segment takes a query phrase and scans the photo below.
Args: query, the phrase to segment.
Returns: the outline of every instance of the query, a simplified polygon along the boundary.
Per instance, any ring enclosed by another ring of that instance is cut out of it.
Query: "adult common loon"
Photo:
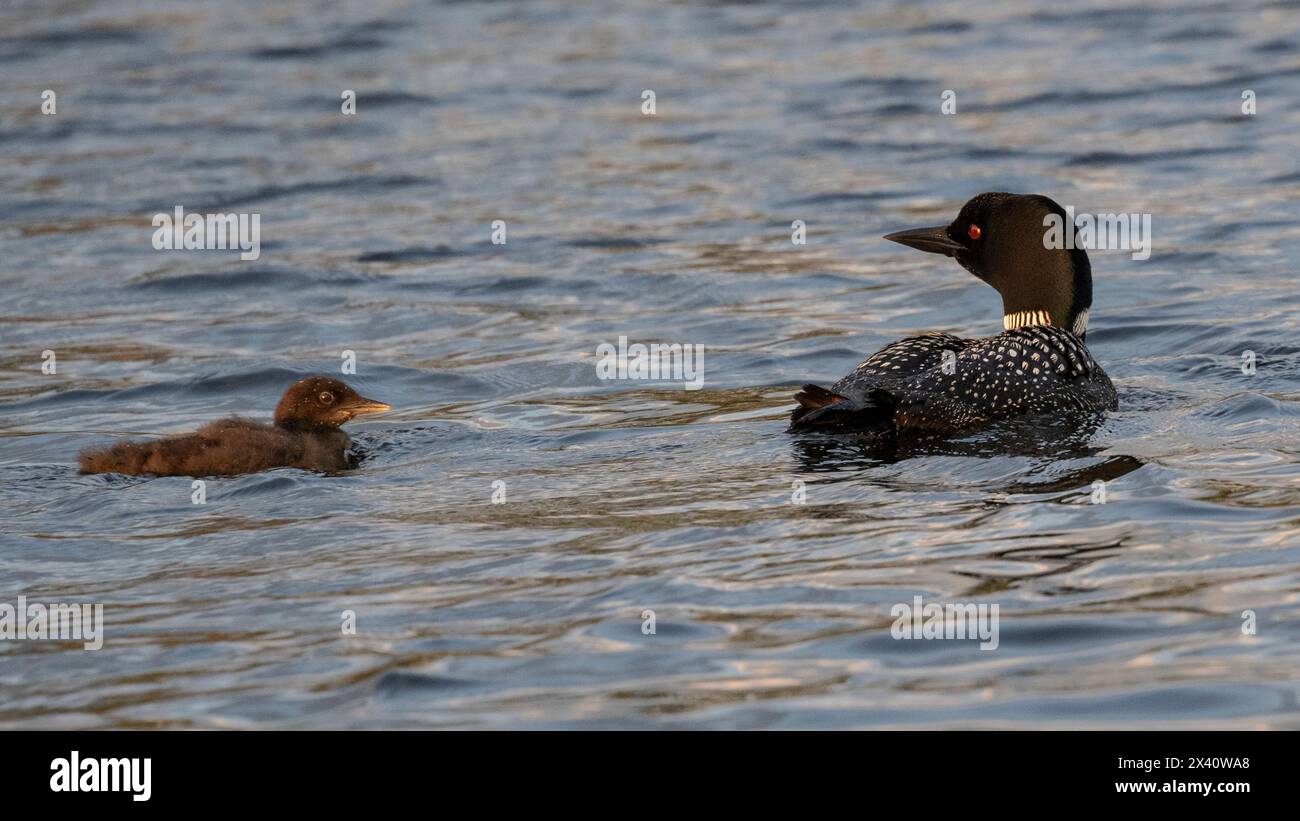
[[[789,431],[865,431],[883,433],[910,430],[952,434],[975,429],[997,420],[1018,415],[1114,410],[1117,406],[1117,390],[1084,344],[1092,295],[1091,268],[1085,250],[1045,247],[1045,217],[1054,213],[1068,226],[1064,209],[1046,196],[990,192],[971,198],[950,225],[901,231],[883,238],[923,251],[947,255],[1002,294],[1004,333],[971,340],[937,332],[896,341],[873,355],[828,389],[808,383],[794,397],[800,405],[792,411]]]
[[[282,467],[293,467],[323,472],[334,472],[355,466],[347,453],[351,438],[339,428],[356,416],[390,410],[389,405],[362,397],[341,381],[325,377],[308,377],[297,382],[285,392],[275,411],[274,426],[237,418],[215,421],[190,434],[149,441],[120,443],[103,450],[82,452],[79,458],[82,473],[114,473],[169,476],[231,476]]]

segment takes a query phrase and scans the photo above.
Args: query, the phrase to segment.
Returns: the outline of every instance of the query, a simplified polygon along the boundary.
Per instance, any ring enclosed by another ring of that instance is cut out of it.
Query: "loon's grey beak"
[[[366,398],[361,397],[344,408],[354,416],[383,412],[391,409],[391,405]]]
[[[884,239],[896,242],[922,251],[941,254],[952,257],[959,251],[964,250],[963,246],[949,238],[947,231],[947,226],[930,227],[906,230],[884,235]]]

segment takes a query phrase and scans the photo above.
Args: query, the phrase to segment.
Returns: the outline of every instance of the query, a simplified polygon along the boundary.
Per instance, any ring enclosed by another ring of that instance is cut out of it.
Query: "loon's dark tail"
[[[830,432],[835,431],[877,431],[892,428],[893,399],[884,391],[873,391],[865,401],[856,402],[817,385],[807,384],[793,397],[800,405],[791,412],[791,422],[787,432],[818,430]]]

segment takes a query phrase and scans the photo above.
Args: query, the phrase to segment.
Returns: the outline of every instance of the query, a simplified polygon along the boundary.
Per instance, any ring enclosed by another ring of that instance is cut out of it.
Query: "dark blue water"
[[[0,10],[0,600],[103,602],[105,645],[0,640],[0,727],[1300,727],[1300,323],[1296,255],[1300,229],[1300,7],[1292,3],[514,3],[173,3],[166,10],[124,1],[51,8],[24,2]],[[1001,328],[998,295],[950,262],[880,240],[888,231],[948,221],[967,197],[988,189],[1043,193],[1080,211],[1152,214],[1153,254],[1092,253],[1095,293],[1088,345],[1119,386],[1122,407],[1097,428],[1059,441],[1013,430],[883,459],[851,442],[795,439],[782,433],[795,385],[833,381],[886,342],[926,329],[981,336]],[[370,457],[352,475],[328,477],[292,470],[208,481],[206,505],[192,505],[190,479],[78,476],[76,452],[121,438],[181,432],[230,413],[266,418],[286,385],[307,372],[338,373],[344,349],[357,353],[356,388],[397,410],[350,428]],[[246,262],[230,251],[154,251],[151,218],[174,208],[261,214],[261,259]],[[619,338],[705,345],[704,387],[597,379],[596,347]],[[929,601],[999,604],[1000,645],[892,639],[890,608],[919,594]],[[357,91],[357,115],[340,114],[342,90]],[[807,245],[790,243],[791,221],[807,222]],[[41,114],[42,90],[57,91],[57,113]],[[957,113],[939,113],[944,89],[957,92]],[[41,373],[43,350],[57,352],[57,374]],[[507,243],[491,244],[492,221],[506,221]],[[1256,93],[1257,114],[1242,114],[1242,91]],[[656,91],[656,114],[641,114],[645,89]],[[356,613],[356,635],[342,633],[342,611]]]

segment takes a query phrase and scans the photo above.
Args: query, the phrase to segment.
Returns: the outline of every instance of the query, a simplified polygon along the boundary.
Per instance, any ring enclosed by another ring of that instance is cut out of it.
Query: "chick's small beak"
[[[952,257],[959,251],[964,250],[962,245],[952,240],[948,235],[946,226],[936,226],[931,227],[905,230],[885,235],[884,239],[899,243],[922,251],[941,254]]]
[[[392,405],[361,397],[355,401],[346,406],[345,410],[354,416],[378,413],[390,410]]]

